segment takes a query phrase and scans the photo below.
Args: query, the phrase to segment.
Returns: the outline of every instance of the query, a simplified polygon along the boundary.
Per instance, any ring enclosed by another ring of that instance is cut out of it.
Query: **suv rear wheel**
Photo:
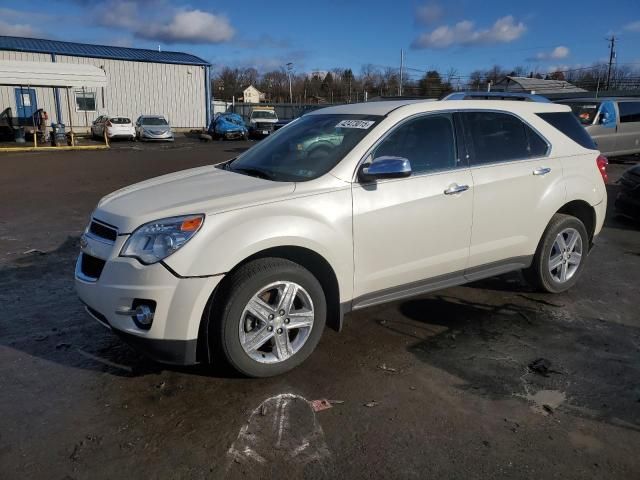
[[[557,293],[565,291],[572,287],[577,281],[582,270],[588,253],[589,243],[588,235],[585,226],[578,218],[563,214],[554,214],[541,239],[531,267],[524,272],[527,280],[537,289],[551,293]]]
[[[214,316],[215,327],[210,329],[216,349],[234,369],[247,376],[254,377],[266,377],[281,374],[298,366],[313,352],[321,337],[326,321],[326,302],[322,286],[310,272],[300,265],[285,259],[265,258],[248,263],[232,273],[221,293],[222,304]]]

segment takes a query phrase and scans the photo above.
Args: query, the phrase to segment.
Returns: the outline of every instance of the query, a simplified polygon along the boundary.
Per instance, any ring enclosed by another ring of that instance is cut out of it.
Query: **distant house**
[[[264,100],[265,95],[252,85],[251,85],[243,90],[243,103],[258,103]]]
[[[560,80],[548,80],[535,78],[511,76],[507,76],[492,86],[492,90],[498,91],[542,94],[540,95],[551,94],[574,93],[586,92],[587,91],[574,85],[566,81]]]

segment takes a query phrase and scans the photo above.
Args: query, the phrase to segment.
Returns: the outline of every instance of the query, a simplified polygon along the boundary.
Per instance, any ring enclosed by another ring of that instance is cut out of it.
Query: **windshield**
[[[160,117],[146,117],[141,119],[140,123],[143,125],[154,125],[152,126],[168,125],[167,121],[164,118]]]
[[[576,116],[583,125],[592,125],[599,108],[600,103],[596,102],[562,102],[566,105],[570,106],[574,115]]]
[[[302,117],[283,128],[269,138],[256,145],[225,167],[230,170],[275,181],[307,181],[317,178],[326,173],[341,161],[372,129],[382,118],[381,116],[332,114],[317,114]]]
[[[277,117],[274,111],[270,111],[263,110],[259,111],[253,111],[251,117],[253,119],[277,119]]]

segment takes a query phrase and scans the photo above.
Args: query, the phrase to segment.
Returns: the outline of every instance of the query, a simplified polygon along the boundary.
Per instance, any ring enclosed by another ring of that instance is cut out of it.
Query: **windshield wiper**
[[[251,176],[269,180],[274,180],[274,176],[270,173],[266,171],[260,169],[248,167],[242,167],[238,168],[229,168],[229,171],[245,174]]]

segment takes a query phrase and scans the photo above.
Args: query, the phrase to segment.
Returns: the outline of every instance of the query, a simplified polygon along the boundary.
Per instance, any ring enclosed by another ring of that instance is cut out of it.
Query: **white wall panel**
[[[164,114],[174,128],[199,128],[206,125],[205,72],[204,67],[191,65],[179,65],[79,57],[56,55],[56,61],[60,63],[89,64],[105,69],[107,77],[107,85],[104,89],[104,105],[102,99],[102,88],[86,89],[96,93],[96,112],[76,112],[75,91],[71,88],[71,113],[74,129],[82,130],[100,115],[104,114],[130,117],[134,121],[141,114]],[[0,51],[0,59],[7,60],[51,62],[50,54],[5,51]],[[46,109],[51,119],[55,119],[55,104],[53,88],[36,88],[38,107]],[[0,86],[0,110],[9,106],[16,111],[14,87]],[[66,90],[60,89],[62,115],[65,124],[69,125]]]
[[[163,64],[77,57],[57,56],[57,62],[84,63],[104,68],[107,75],[107,86],[104,90],[104,106],[100,89],[96,89],[97,112],[88,114],[90,121],[103,114],[127,116],[135,120],[140,114],[161,114],[168,118],[174,128],[198,128],[206,125],[205,75],[204,68],[200,66]],[[74,112],[74,124],[84,125],[84,112]],[[75,100],[72,104],[75,111]]]
[[[36,99],[38,108],[44,108],[48,113],[50,121],[54,121],[56,117],[54,90],[50,88],[35,87]],[[28,61],[35,62],[51,62],[51,55],[38,53],[22,52],[4,51],[0,50],[0,60]],[[9,107],[12,109],[14,116],[16,113],[15,86],[0,86],[0,112]],[[28,86],[24,85],[25,89]]]

